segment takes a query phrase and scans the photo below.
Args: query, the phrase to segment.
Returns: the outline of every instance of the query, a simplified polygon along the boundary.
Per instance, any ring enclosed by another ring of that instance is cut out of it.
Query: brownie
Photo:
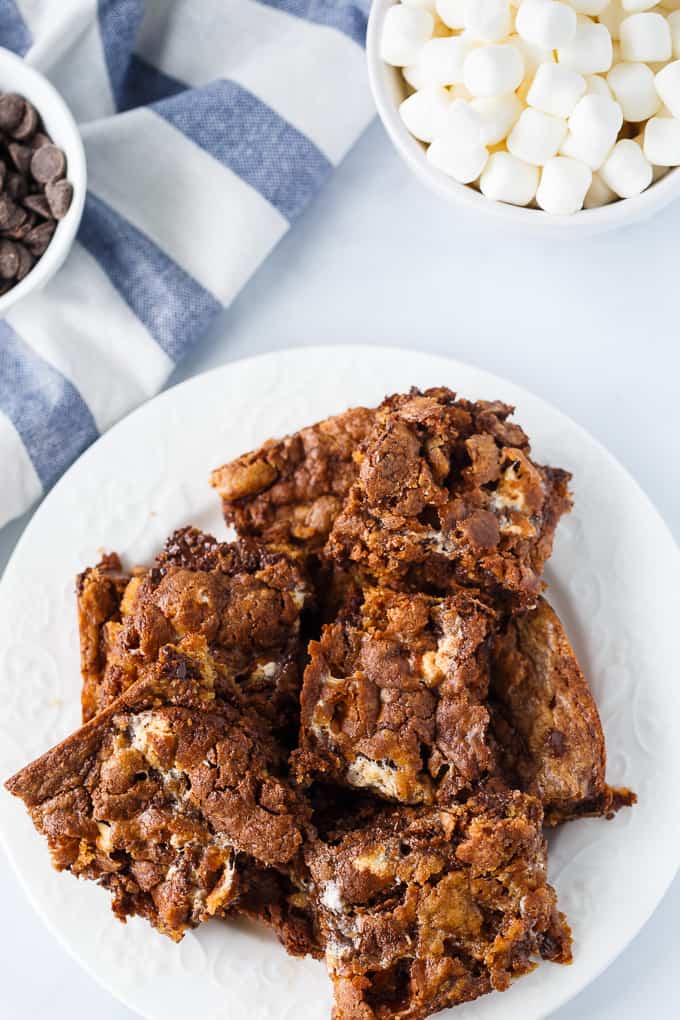
[[[46,836],[55,868],[101,883],[112,893],[114,913],[122,920],[133,914],[144,916],[160,931],[178,941],[187,929],[227,909],[238,899],[241,875],[250,875],[253,866],[290,869],[300,852],[308,825],[309,808],[284,777],[285,759],[266,726],[244,707],[242,696],[222,665],[211,656],[205,638],[193,634],[160,649],[155,663],[140,670],[140,679],[89,723],[8,781],[8,790],[25,801],[37,830]]]
[[[239,877],[240,897],[227,916],[245,917],[265,924],[273,930],[288,954],[297,957],[311,956],[321,960],[324,955],[324,944],[319,928],[315,899],[310,889],[310,880],[304,862],[296,860],[287,869],[263,867],[254,862],[244,865]]]
[[[542,589],[541,572],[552,547],[554,531],[561,515],[569,509],[568,472],[538,465],[531,459],[529,441],[520,426],[508,420],[514,408],[499,402],[456,400],[455,394],[444,387],[388,397],[377,411],[375,426],[360,452],[357,478],[331,530],[326,552],[338,564],[353,567],[363,582],[407,590],[449,592],[461,586],[483,589],[496,599],[506,598],[513,608],[533,605]]]
[[[467,591],[443,598],[374,588],[354,594],[336,622],[324,627],[320,641],[309,644],[310,661],[305,672],[301,702],[301,750],[294,755],[296,771],[302,780],[309,774],[368,789],[388,799],[410,804],[450,801],[485,775],[492,766],[492,756],[485,737],[489,719],[484,703],[488,687],[488,638],[494,614]]]
[[[503,763],[508,780],[542,800],[547,824],[552,825],[582,815],[611,815],[622,806],[632,804],[636,798],[629,790],[610,788],[605,781],[606,755],[604,736],[595,700],[558,617],[545,599],[541,598],[536,609],[513,617],[495,638],[492,651],[491,689],[493,704],[494,731],[503,750]]]
[[[303,548],[308,554],[321,551],[331,526],[342,506],[355,477],[354,456],[373,425],[375,411],[358,406],[280,439],[270,439],[257,450],[243,455],[212,472],[211,483],[221,496],[225,521],[234,527],[239,535],[255,537],[268,543],[282,543]]]
[[[311,601],[311,587],[299,567],[281,551],[273,551],[250,539],[226,544],[190,527],[173,534],[152,568],[131,578],[120,601],[102,596],[102,566],[84,572],[78,580],[81,645],[84,668],[83,709],[85,720],[107,705],[138,679],[140,668],[155,660],[161,647],[189,633],[205,636],[226,677],[237,681],[251,707],[264,715],[277,730],[297,730],[303,649],[300,634],[300,616]],[[95,656],[88,651],[95,644]]]
[[[513,979],[532,970],[538,957],[566,964],[571,960],[571,934],[564,917],[558,910],[554,891],[546,882],[546,844],[542,834],[542,809],[538,801],[493,781],[464,803],[438,808],[419,806],[385,810],[372,821],[335,842],[317,840],[305,852],[316,889],[321,927],[326,941],[326,963],[334,985],[334,1020],[420,1020],[443,1008],[470,1001],[490,991],[507,989]]]

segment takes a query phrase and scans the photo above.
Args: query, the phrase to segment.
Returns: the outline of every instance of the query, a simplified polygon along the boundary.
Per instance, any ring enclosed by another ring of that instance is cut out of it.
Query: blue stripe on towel
[[[212,295],[171,259],[151,240],[101,199],[88,192],[78,238],[104,270],[113,284],[159,345],[172,360],[178,361],[201,336],[214,316],[222,307]]]
[[[310,140],[251,93],[232,81],[219,80],[153,104],[152,108],[167,121],[259,192],[267,200],[289,221],[293,221],[317,192],[332,170],[332,164]]]
[[[309,21],[334,28],[348,36],[363,47],[365,43],[368,10],[370,6],[370,0],[259,0],[264,4]]]
[[[100,34],[111,85],[117,108],[120,109],[126,75],[137,35],[144,15],[144,0],[98,0],[98,17]]]
[[[5,320],[0,320],[0,408],[12,422],[26,449],[44,488],[48,489],[87,446],[99,436],[90,410],[73,384],[22,340]]]
[[[120,98],[119,109],[125,111],[153,103],[185,91],[188,87],[186,84],[164,73],[151,65],[138,55],[133,54],[128,67]]]
[[[24,20],[16,5],[16,0],[0,0],[0,45],[21,56],[25,54],[32,44],[32,38]]]

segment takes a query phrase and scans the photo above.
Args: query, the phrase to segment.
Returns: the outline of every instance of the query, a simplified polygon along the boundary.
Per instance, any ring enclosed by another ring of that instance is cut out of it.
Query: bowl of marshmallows
[[[396,0],[374,0],[369,21],[367,49],[370,82],[381,119],[398,151],[421,180],[450,203],[489,213],[529,229],[596,232],[645,218],[680,195],[680,103],[680,0]]]

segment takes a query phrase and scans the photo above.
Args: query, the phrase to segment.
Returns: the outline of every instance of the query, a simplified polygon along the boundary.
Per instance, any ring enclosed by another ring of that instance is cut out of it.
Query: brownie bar
[[[494,730],[503,752],[503,766],[509,781],[539,798],[544,806],[546,824],[554,825],[571,818],[587,815],[611,815],[621,807],[635,802],[635,795],[630,790],[610,788],[605,781],[606,753],[604,736],[595,700],[557,615],[544,599],[540,599],[536,609],[512,618],[494,640],[492,655],[491,691],[495,706],[493,710]]]
[[[301,547],[308,553],[319,552],[355,478],[354,455],[373,425],[375,411],[360,407],[329,418],[282,439],[270,439],[258,450],[248,453],[212,472],[211,485],[220,493],[226,523],[234,526],[239,535],[255,537],[268,543],[281,543]]]
[[[377,412],[375,427],[363,446],[358,473],[343,509],[333,524],[326,551],[340,565],[352,565],[364,583],[410,590],[448,592],[460,586],[484,589],[497,599],[507,596],[513,608],[533,605],[542,589],[541,571],[551,551],[554,532],[560,516],[571,507],[567,472],[538,465],[531,460],[528,440],[521,427],[508,421],[514,408],[500,403],[459,401],[449,389],[439,388],[387,398]]]
[[[204,637],[193,635],[160,650],[156,664],[142,669],[140,680],[75,734],[18,773],[6,784],[9,791],[25,801],[37,830],[46,836],[55,868],[97,881],[112,892],[114,913],[122,920],[133,913],[145,917],[161,932],[178,941],[186,930],[227,909],[238,899],[242,874],[251,875],[252,867],[291,868],[305,837],[310,812],[301,797],[283,778],[285,761],[265,726],[244,708],[240,692],[210,654]]]
[[[294,731],[297,727],[301,673],[300,615],[312,602],[311,589],[299,567],[281,552],[270,550],[251,540],[225,544],[191,527],[175,532],[152,568],[130,579],[122,600],[101,598],[102,568],[86,571],[78,580],[81,643],[84,664],[94,633],[98,635],[95,668],[84,669],[83,708],[85,720],[114,700],[139,677],[139,670],[155,660],[161,647],[188,634],[204,635],[224,674],[238,683],[251,707],[264,715],[276,729]]]
[[[494,763],[485,737],[489,718],[483,703],[488,689],[487,641],[494,614],[467,591],[444,598],[372,588],[353,597],[336,622],[325,627],[319,642],[310,643],[310,662],[304,674],[301,721],[301,751],[293,755],[298,776],[316,775],[370,790],[386,798],[409,804],[450,801],[485,775]]]
[[[493,782],[465,803],[437,809],[427,807],[387,809],[369,824],[344,836],[338,843],[317,841],[305,853],[317,891],[321,927],[326,940],[326,961],[335,990],[334,1020],[420,1020],[441,1009],[474,999],[492,990],[505,990],[514,978],[532,970],[538,957],[562,963],[571,962],[571,933],[564,917],[557,909],[555,892],[546,882],[546,844],[541,831],[542,813],[539,801]]]

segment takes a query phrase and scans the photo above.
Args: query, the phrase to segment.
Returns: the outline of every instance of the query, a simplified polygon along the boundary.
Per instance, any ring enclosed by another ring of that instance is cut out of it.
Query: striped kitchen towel
[[[216,313],[230,302],[347,152],[373,115],[363,58],[367,0],[0,0],[0,44],[22,55],[50,78],[69,104],[81,126],[88,162],[88,193],[81,229],[67,263],[43,291],[18,304],[0,324],[0,525],[27,509],[104,429],[161,388],[180,359],[197,342]]]

